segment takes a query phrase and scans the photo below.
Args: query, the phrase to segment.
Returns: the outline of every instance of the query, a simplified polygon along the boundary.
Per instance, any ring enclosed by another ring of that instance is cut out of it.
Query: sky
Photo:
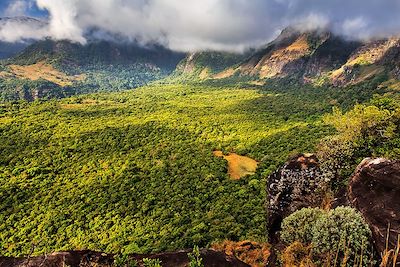
[[[366,39],[392,36],[400,34],[400,0],[0,0],[0,15],[5,16],[13,16],[24,15],[38,17],[49,22],[39,28],[16,25],[6,25],[0,28],[0,39],[11,41],[22,40],[27,37],[40,39],[48,36],[56,40],[65,39],[84,44],[87,40],[88,32],[94,33],[99,38],[109,38],[116,35],[126,40],[134,40],[144,44],[157,42],[165,45],[174,50],[185,51],[213,50],[228,51],[242,51],[250,47],[261,46],[275,38],[281,30],[290,25],[301,31],[326,29],[350,39]]]
[[[25,0],[21,1],[11,0],[0,0],[0,12],[1,16],[17,16],[21,15],[35,17],[46,17],[48,14],[46,10],[41,10],[37,7],[36,2],[37,1],[31,1]]]

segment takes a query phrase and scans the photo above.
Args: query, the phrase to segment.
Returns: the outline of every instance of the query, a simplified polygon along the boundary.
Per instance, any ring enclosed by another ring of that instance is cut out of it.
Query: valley
[[[323,115],[331,112],[333,107],[351,108],[360,98],[353,92],[347,91],[352,98],[340,98],[341,92],[308,88],[295,88],[286,90],[190,85],[155,85],[119,93],[94,94],[30,104],[3,103],[0,112],[0,159],[1,237],[3,254],[11,256],[27,255],[34,243],[34,254],[39,255],[47,252],[82,248],[108,252],[140,253],[173,250],[198,244],[204,246],[219,240],[239,240],[248,239],[262,242],[267,240],[264,207],[266,177],[292,155],[305,151],[313,152],[321,139],[336,132],[323,121]],[[238,180],[229,179],[227,161],[212,154],[216,150],[248,156],[258,161],[258,167],[254,175],[247,175]]]
[[[111,252],[122,250],[132,253],[169,250],[190,247],[194,243],[204,245],[219,239],[240,239],[265,240],[265,219],[263,210],[265,177],[291,154],[301,151],[312,151],[319,139],[333,131],[321,122],[322,113],[314,109],[315,101],[306,105],[288,101],[287,95],[250,89],[170,85],[148,87],[122,93],[90,95],[29,105],[3,104],[1,111],[1,200],[2,220],[1,229],[2,251],[9,255],[27,254],[32,247],[25,238],[35,241],[35,255],[46,251],[85,248]],[[214,149],[248,155],[260,162],[256,174],[234,181],[229,178],[226,161],[213,155]],[[296,110],[288,106],[299,106]]]
[[[35,267],[39,261],[45,262],[48,256],[60,266],[64,267],[67,259],[74,266],[158,267],[156,260],[161,258],[170,266],[176,267],[175,256],[181,266],[205,267],[194,258],[203,256],[207,266],[308,266],[372,266],[389,259],[396,265],[400,245],[397,239],[398,229],[385,228],[387,224],[398,228],[400,208],[397,204],[400,186],[400,37],[393,35],[366,39],[342,37],[335,29],[321,28],[301,29],[289,26],[275,34],[273,39],[255,47],[242,45],[233,50],[208,42],[205,49],[173,50],[163,29],[160,39],[148,40],[153,34],[127,38],[120,32],[91,27],[70,38],[36,37],[28,36],[14,42],[0,39],[0,109],[0,264]],[[52,16],[44,21],[27,17],[0,18],[0,35],[9,24],[53,32]],[[148,256],[156,262],[145,263]]]

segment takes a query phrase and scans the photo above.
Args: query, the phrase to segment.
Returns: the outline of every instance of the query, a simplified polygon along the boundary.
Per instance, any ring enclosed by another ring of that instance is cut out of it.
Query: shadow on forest
[[[8,138],[21,141],[22,147],[15,147],[3,144],[5,137],[0,137],[1,149],[0,158],[8,172],[17,175],[16,179],[3,179],[0,189],[1,216],[5,219],[0,226],[19,231],[7,231],[3,246],[9,246],[12,239],[14,248],[25,253],[29,252],[31,239],[40,236],[48,243],[39,245],[40,249],[48,248],[57,249],[75,244],[82,237],[81,246],[86,247],[96,245],[98,249],[109,250],[128,245],[133,241],[144,251],[172,249],[190,247],[195,243],[205,245],[212,240],[222,238],[237,240],[249,233],[264,232],[256,213],[262,214],[263,199],[258,197],[259,191],[250,191],[245,195],[241,195],[247,184],[246,180],[233,182],[226,178],[226,167],[223,161],[213,156],[211,145],[201,142],[189,132],[170,128],[152,121],[147,124],[97,130],[67,139],[57,140],[46,137],[41,140],[33,139],[18,131]],[[15,153],[22,155],[6,163],[8,154]],[[44,152],[35,156],[32,151],[42,150]],[[55,145],[58,141],[63,145]]]

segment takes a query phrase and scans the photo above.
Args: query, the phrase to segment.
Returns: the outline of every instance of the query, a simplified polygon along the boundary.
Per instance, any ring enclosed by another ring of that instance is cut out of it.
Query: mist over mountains
[[[124,0],[90,0],[76,1],[48,0],[28,1],[49,14],[43,19],[49,22],[38,27],[21,22],[3,25],[0,34],[0,39],[8,41],[20,41],[29,37],[39,39],[50,37],[56,40],[68,40],[83,44],[88,41],[88,32],[95,32],[97,38],[108,38],[115,35],[129,41],[135,40],[142,44],[159,43],[176,50],[188,52],[210,50],[240,52],[250,47],[258,47],[275,38],[284,27],[292,26],[301,31],[308,31],[318,29],[330,30],[336,34],[352,39],[361,39],[382,38],[399,34],[400,22],[397,18],[400,8],[400,3],[395,0],[374,1],[344,0],[331,1],[281,0],[256,0],[252,1],[232,0],[179,1],[143,0],[128,1]],[[29,12],[29,6],[21,4],[27,1],[20,0],[11,2],[8,9],[17,5],[16,10],[21,6],[23,10],[13,11],[17,14]]]

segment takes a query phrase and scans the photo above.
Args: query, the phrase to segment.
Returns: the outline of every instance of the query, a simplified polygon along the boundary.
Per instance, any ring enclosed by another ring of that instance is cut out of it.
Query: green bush
[[[317,254],[330,254],[335,253],[342,259],[338,262],[345,262],[345,266],[352,264],[362,256],[362,263],[358,262],[358,266],[366,266],[370,264],[371,260],[371,245],[369,241],[371,235],[371,231],[359,212],[349,207],[339,207],[330,211],[316,221],[313,228],[313,236],[312,240],[313,248],[313,252]],[[332,257],[333,259],[337,257]]]
[[[297,241],[303,244],[312,246],[312,257],[318,265],[324,263],[335,264],[339,264],[342,266],[353,266],[356,262],[358,266],[369,266],[371,263],[371,246],[370,241],[371,231],[360,214],[352,208],[348,207],[340,207],[327,212],[317,208],[306,208],[296,212],[284,219],[282,226],[281,239],[288,244],[292,244]]]
[[[398,140],[400,132],[399,124],[400,118],[400,109],[396,104],[397,100],[375,96],[372,102],[378,106],[357,104],[350,110],[344,113],[340,108],[334,108],[332,113],[324,116],[324,122],[329,125],[333,126],[337,131],[336,136],[330,136],[322,140],[317,149],[317,155],[321,163],[321,168],[332,183],[334,188],[341,187],[347,182],[347,179],[361,160],[366,157],[375,157],[398,158]]]
[[[318,208],[303,208],[284,219],[282,225],[281,238],[285,243],[290,244],[296,241],[301,242],[305,244],[311,243],[313,235],[313,227],[316,221],[323,215],[323,211]]]

